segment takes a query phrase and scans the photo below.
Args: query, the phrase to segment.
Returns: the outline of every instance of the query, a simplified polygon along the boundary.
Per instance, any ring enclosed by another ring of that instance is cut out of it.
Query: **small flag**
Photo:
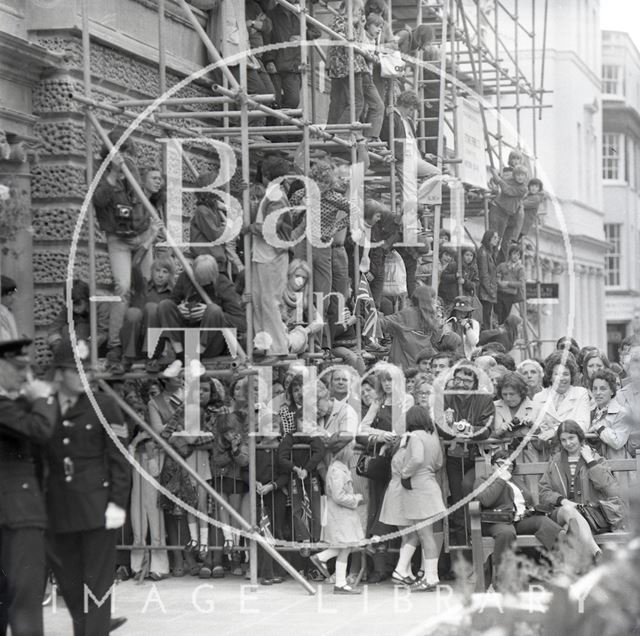
[[[269,517],[266,512],[263,497],[264,496],[260,495],[260,517],[259,524],[260,532],[268,543],[275,544],[275,539],[271,531],[271,525]]]
[[[375,336],[378,317],[376,306],[371,294],[371,292],[369,284],[364,273],[362,272],[356,298],[356,305],[360,300],[364,308],[365,320],[362,330],[362,336]]]
[[[310,500],[305,487],[304,480],[301,479],[302,492],[301,513],[301,519],[309,530],[311,528],[312,512]]]

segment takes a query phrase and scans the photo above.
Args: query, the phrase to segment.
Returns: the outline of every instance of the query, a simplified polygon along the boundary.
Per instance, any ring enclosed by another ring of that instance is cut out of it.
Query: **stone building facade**
[[[80,224],[81,212],[87,193],[87,147],[83,106],[73,96],[86,94],[83,80],[82,1],[38,0],[10,0],[13,4],[0,6],[0,95],[0,131],[6,131],[11,142],[25,140],[33,147],[25,162],[20,163],[0,161],[0,180],[9,173],[30,193],[28,230],[20,233],[14,255],[3,258],[2,271],[17,278],[19,293],[15,312],[22,332],[36,339],[37,361],[44,362],[49,355],[44,338],[47,326],[64,304],[64,281],[70,275],[88,280],[88,226],[86,214]],[[94,101],[110,104],[126,99],[148,99],[160,96],[160,82],[158,66],[158,22],[157,3],[144,0],[129,0],[125,2],[89,3],[91,96]],[[168,0],[166,13],[167,55],[167,88],[173,86],[207,63],[201,42],[175,2]],[[160,145],[152,140],[167,136],[166,130],[146,120],[134,133],[139,152],[139,165],[162,164]],[[98,230],[96,248],[96,282],[99,291],[108,292],[111,285],[111,274],[103,238]],[[95,114],[107,131],[117,126],[127,127],[132,119],[95,108]],[[175,97],[211,96],[210,83],[201,79],[180,89]],[[196,151],[189,156],[198,170],[212,169],[212,159]],[[94,170],[98,168],[101,141],[94,131],[91,142]],[[78,226],[78,241],[72,257],[72,242]],[[203,12],[194,11],[204,26],[205,18]],[[193,180],[191,174],[185,170],[185,181]]]

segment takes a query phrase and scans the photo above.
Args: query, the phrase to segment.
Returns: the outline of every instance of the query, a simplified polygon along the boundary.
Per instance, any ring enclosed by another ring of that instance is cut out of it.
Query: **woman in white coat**
[[[544,389],[535,395],[532,401],[539,414],[536,421],[537,435],[537,447],[543,461],[548,459],[557,446],[556,441],[556,432],[560,423],[566,420],[573,420],[586,432],[590,425],[590,399],[589,392],[583,387],[578,385],[580,376],[579,369],[573,355],[565,351],[558,351],[553,353],[545,360]]]
[[[406,421],[407,431],[392,462],[392,478],[384,500],[381,512],[381,521],[402,526],[417,526],[415,531],[405,535],[397,564],[392,577],[395,582],[411,585],[413,591],[434,591],[439,581],[437,564],[443,537],[441,532],[434,533],[434,522],[423,523],[442,514],[446,511],[437,475],[443,464],[443,455],[439,439],[428,410],[418,405],[408,410]],[[422,545],[422,575],[414,579],[411,572],[410,563],[418,543]]]
[[[614,373],[608,369],[603,369],[595,372],[589,381],[591,392],[595,402],[595,407],[591,414],[591,426],[588,433],[595,433],[602,445],[602,454],[607,459],[625,458],[629,456],[627,452],[627,444],[632,429],[633,423],[627,411],[616,401],[617,379]]]

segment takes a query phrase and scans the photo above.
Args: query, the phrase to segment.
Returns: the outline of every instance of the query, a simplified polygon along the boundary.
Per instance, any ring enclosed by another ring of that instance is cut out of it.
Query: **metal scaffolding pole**
[[[500,82],[496,82],[496,109],[497,113],[496,118],[497,122],[496,131],[497,129],[496,137],[498,144],[498,150],[499,168],[501,172],[503,167],[502,144],[502,132],[501,109],[501,89]],[[494,35],[494,56],[497,60],[499,55],[498,20],[497,0],[494,0],[494,24],[492,28]]]
[[[301,131],[303,148],[303,174],[305,178],[309,176],[310,170],[310,129],[309,125],[311,113],[314,108],[310,102],[307,72],[309,67],[308,62],[308,51],[306,47],[300,47],[301,62],[300,67],[301,74],[300,105],[302,109],[303,120],[305,124]],[[310,264],[308,284],[307,285],[308,323],[312,324],[315,318],[314,306],[315,307],[314,297],[313,246],[308,239],[308,235],[305,235],[305,243],[307,264]],[[300,0],[300,10],[298,14],[301,37],[307,33],[307,15],[306,0]],[[309,350],[312,354],[315,350],[315,338],[308,337]],[[307,184],[305,182],[305,195],[309,195]],[[307,224],[309,220],[307,216],[305,221]]]
[[[315,588],[267,541],[261,535],[257,529],[256,525],[252,525],[243,518],[196,470],[192,469],[179,453],[141,417],[137,413],[119,394],[115,392],[105,380],[98,380],[98,384],[105,393],[114,399],[125,413],[162,448],[164,452],[176,462],[182,471],[189,475],[216,503],[219,507],[225,510],[241,529],[251,536],[254,545],[260,544],[263,549],[282,567],[311,595],[315,595]]]
[[[87,99],[91,99],[91,90],[92,86],[90,64],[90,36],[88,0],[82,0],[82,34],[84,94]],[[90,298],[96,298],[96,227],[95,212],[91,204],[88,208],[88,235],[89,279]],[[90,357],[92,369],[96,369],[98,360],[98,342],[97,307],[94,302],[90,302],[89,312],[90,320]],[[85,130],[86,176],[87,186],[92,182],[94,170],[93,161],[93,149],[91,123],[87,113],[85,113]],[[72,310],[71,304],[67,303],[68,311],[70,315]],[[67,300],[71,297],[70,290],[67,290]]]
[[[490,166],[494,168],[494,160],[493,156],[494,152],[488,133],[488,127],[484,104],[481,102],[478,103],[482,120],[486,151],[488,155]],[[484,94],[482,80],[482,62],[479,51],[479,59],[477,67],[473,56],[470,59],[475,86],[476,93],[482,98]],[[471,43],[471,37],[469,31],[467,17],[461,0],[457,0],[457,5],[462,21],[465,40],[469,47]],[[480,37],[480,31],[478,27],[478,37]]]
[[[136,179],[133,175],[125,162],[122,162],[121,169],[126,179],[134,190],[136,195],[147,211],[155,223],[161,225],[162,221],[153,205],[152,205]],[[211,304],[212,300],[195,278],[192,269],[179,248],[175,243],[172,236],[168,232],[167,237],[167,242],[172,249],[196,290],[207,304]],[[111,141],[95,115],[91,110],[87,110],[87,116],[106,147],[112,152],[114,145]]]
[[[202,27],[193,13],[191,7],[187,4],[186,0],[177,0],[184,12],[187,18],[200,38],[214,62],[218,63],[223,75],[236,92],[240,91],[241,87],[233,76],[226,63]]]
[[[446,73],[446,53],[447,36],[449,29],[449,2],[453,2],[453,0],[444,0],[442,10],[442,38],[440,61],[439,94],[439,106],[438,119],[439,121],[437,143],[437,166],[441,171],[444,149],[444,125],[443,127],[445,109]],[[434,205],[432,268],[431,288],[437,294],[439,282],[439,244],[442,203]],[[454,25],[452,22],[452,37]]]

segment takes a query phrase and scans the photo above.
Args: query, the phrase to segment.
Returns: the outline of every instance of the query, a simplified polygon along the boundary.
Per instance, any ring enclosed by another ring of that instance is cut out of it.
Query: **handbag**
[[[379,50],[380,73],[382,78],[397,78],[403,76],[406,65],[399,50],[387,50],[389,51]]]
[[[359,457],[356,466],[356,474],[376,482],[385,483],[389,481],[391,476],[391,462],[386,453],[380,454],[379,453],[369,454],[369,444],[367,444],[367,451]],[[374,444],[374,452],[375,450],[375,442]]]
[[[621,531],[625,530],[627,513],[627,507],[625,502],[620,496],[614,496],[598,501],[603,514],[609,524],[611,531]]]
[[[580,504],[577,506],[578,510],[588,523],[593,534],[595,535],[609,532],[611,528],[599,502],[595,503],[589,502],[585,504]]]
[[[383,291],[383,295],[390,296],[399,296],[407,293],[407,281],[406,268],[403,260],[399,253],[395,250],[391,250],[385,257],[384,270]]]

